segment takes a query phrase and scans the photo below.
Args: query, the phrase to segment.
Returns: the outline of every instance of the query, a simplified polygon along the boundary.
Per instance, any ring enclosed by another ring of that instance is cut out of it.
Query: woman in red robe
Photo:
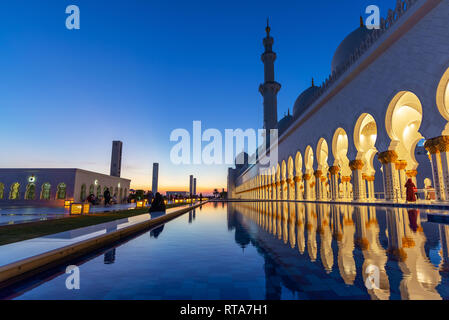
[[[406,192],[406,200],[409,202],[416,202],[416,198],[415,191],[416,187],[413,182],[412,179],[408,179],[407,183],[405,184]]]

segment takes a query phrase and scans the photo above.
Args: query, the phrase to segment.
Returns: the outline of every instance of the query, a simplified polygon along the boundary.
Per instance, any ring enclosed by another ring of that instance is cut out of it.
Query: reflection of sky
[[[133,179],[133,187],[149,187],[153,162],[160,162],[160,189],[187,190],[189,173],[197,176],[199,192],[226,186],[226,166],[174,166],[169,163],[169,133],[176,128],[191,129],[193,120],[203,120],[203,128],[258,128],[262,123],[262,99],[257,89],[264,76],[260,57],[266,17],[270,16],[278,59],[276,63],[277,78],[283,85],[279,98],[279,116],[285,114],[300,92],[308,87],[313,75],[318,84],[329,75],[332,55],[343,37],[358,26],[359,16],[371,1],[278,1],[274,7],[272,1],[233,1],[224,3],[216,1],[93,1],[83,0],[77,1],[81,11],[81,31],[65,30],[65,4],[55,0],[35,2],[11,1],[0,3],[0,37],[2,41],[0,87],[0,136],[9,138],[2,140],[1,148],[8,155],[0,157],[0,167],[76,167],[105,173],[109,172],[111,141],[117,139],[124,141],[123,176]],[[383,16],[389,7],[394,7],[395,0],[378,0]]]

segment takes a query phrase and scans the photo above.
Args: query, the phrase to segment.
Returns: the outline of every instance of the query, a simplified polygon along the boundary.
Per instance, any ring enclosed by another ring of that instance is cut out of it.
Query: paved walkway
[[[99,235],[106,234],[138,223],[156,218],[164,213],[153,213],[151,214],[144,214],[128,218],[122,219],[100,224],[59,233],[0,246],[0,267],[14,262],[40,254],[69,245],[98,236]],[[187,205],[169,209],[168,208],[166,213],[169,213],[189,206]]]
[[[10,207],[6,208],[0,208],[0,225],[7,225],[53,219],[63,218],[69,215],[69,209],[62,207]],[[120,204],[109,206],[91,206],[90,211],[92,213],[98,213],[115,211],[120,210],[126,210],[135,207],[135,203],[130,204]]]

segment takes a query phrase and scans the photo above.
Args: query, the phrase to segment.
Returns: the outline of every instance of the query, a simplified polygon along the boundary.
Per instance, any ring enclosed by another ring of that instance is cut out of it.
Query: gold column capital
[[[333,175],[339,174],[338,173],[340,170],[341,169],[337,166],[331,166],[328,171]]]
[[[309,180],[311,177],[311,175],[309,174],[304,174],[303,177],[304,180]]]
[[[320,178],[322,175],[322,171],[321,170],[317,170],[314,172],[314,175],[316,178]]]
[[[363,169],[363,168],[365,164],[362,160],[352,160],[354,161],[350,161],[349,165],[351,170],[354,171]]]
[[[407,161],[405,160],[397,160],[395,163],[396,170],[405,170],[405,169],[407,166]]]
[[[426,141],[425,146],[426,150],[430,152],[431,154],[435,154],[441,152],[448,152],[449,150],[449,136],[441,136],[433,138],[432,138]]]
[[[378,154],[378,158],[379,160],[382,164],[395,163],[398,158],[398,157],[397,153],[393,150],[387,150],[389,151],[382,152]]]
[[[406,175],[410,178],[416,177],[418,173],[418,171],[416,170],[408,170],[407,172],[406,170]]]

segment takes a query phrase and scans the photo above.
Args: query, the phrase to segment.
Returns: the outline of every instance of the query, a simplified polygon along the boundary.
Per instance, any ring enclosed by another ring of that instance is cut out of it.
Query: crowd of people
[[[151,204],[150,208],[150,212],[160,211],[165,212],[166,208],[165,200],[172,203],[178,200],[185,200],[191,198],[179,195],[170,195],[166,197],[162,196],[158,191],[155,195],[149,190],[144,196],[145,199],[147,199],[149,204]],[[114,205],[119,203],[116,194],[111,196],[111,193],[107,187],[102,195],[96,196],[95,194],[91,194],[87,197],[86,201],[92,205],[99,205],[103,204],[106,206]],[[135,198],[135,195],[131,194],[125,199],[129,203],[135,200],[142,200],[142,198]],[[204,195],[200,194],[199,197],[195,195],[194,199],[202,199]]]
[[[87,198],[86,200],[92,205],[99,205],[103,203],[104,203],[105,206],[113,205],[118,203],[118,199],[115,193],[112,197],[108,187],[106,188],[103,194],[104,195],[99,195],[98,197],[91,193]]]

